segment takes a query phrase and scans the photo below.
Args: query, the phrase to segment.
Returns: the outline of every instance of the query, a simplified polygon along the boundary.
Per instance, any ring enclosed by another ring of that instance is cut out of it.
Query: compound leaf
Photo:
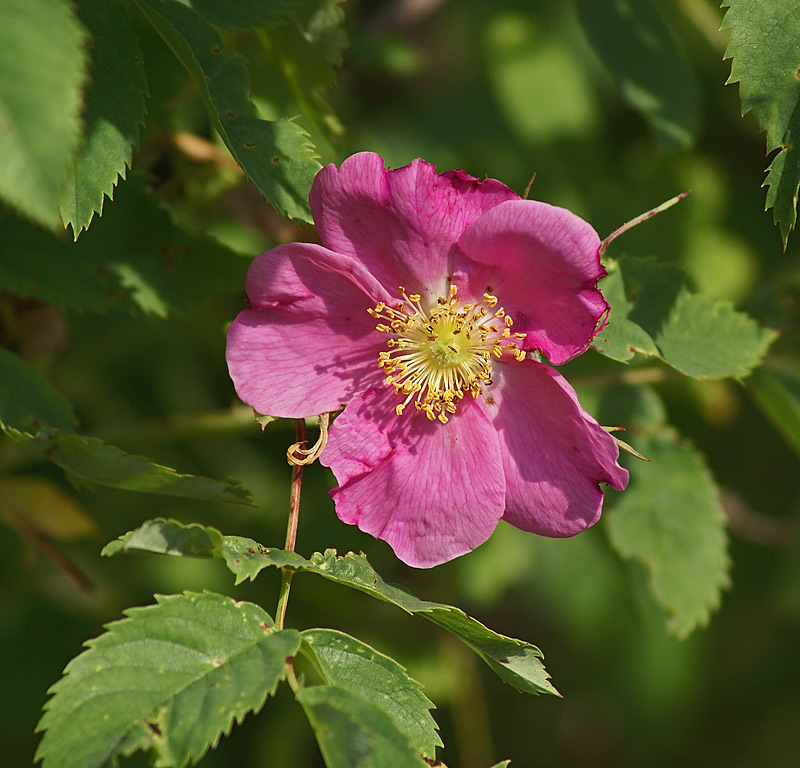
[[[421,600],[401,587],[384,582],[364,556],[351,553],[339,557],[334,549],[314,553],[309,560],[293,551],[265,547],[254,540],[235,536],[223,536],[222,553],[216,545],[218,532],[212,529],[205,540],[194,530],[192,545],[184,544],[169,552],[163,542],[176,540],[175,528],[184,525],[176,521],[158,519],[146,522],[143,527],[164,527],[164,533],[161,537],[154,531],[149,531],[145,543],[136,537],[138,529],[126,534],[105,549],[106,555],[138,550],[207,558],[223,558],[235,576],[237,584],[247,579],[253,580],[266,567],[314,573],[397,606],[409,613],[421,616],[454,634],[484,660],[504,681],[523,692],[559,694],[552,685],[542,662],[543,654],[532,644],[496,633],[454,606]]]
[[[157,604],[126,611],[127,618],[108,624],[106,633],[87,643],[88,649],[68,664],[63,678],[54,685],[37,730],[45,733],[35,756],[47,768],[97,768],[116,765],[117,755],[127,756],[138,750],[152,750],[158,755],[157,765],[163,768],[179,768],[196,762],[225,735],[229,734],[234,722],[240,723],[249,712],[258,712],[286,674],[287,665],[300,646],[300,635],[294,630],[275,631],[272,619],[259,606],[209,592],[156,596]]]
[[[658,357],[686,375],[698,378],[745,377],[762,359],[776,335],[774,331],[760,327],[758,323],[743,313],[734,310],[730,303],[691,293],[685,286],[680,268],[658,262],[652,258],[623,257],[609,264],[609,275],[601,281],[600,285],[611,308],[608,324],[593,342],[594,349],[607,356],[626,363],[636,353]]]

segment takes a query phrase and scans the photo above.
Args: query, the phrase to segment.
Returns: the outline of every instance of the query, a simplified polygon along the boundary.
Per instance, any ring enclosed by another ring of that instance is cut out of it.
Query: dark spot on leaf
[[[266,630],[267,630],[271,629],[271,625],[267,622],[262,622],[261,626]]]
[[[255,554],[255,550],[253,548],[249,547],[247,547],[247,551],[251,554]]]
[[[629,299],[631,302],[635,302],[636,301],[638,297],[638,293],[636,292],[632,292],[630,295]]]
[[[220,47],[216,46],[211,49],[214,54],[216,54],[220,53],[221,49]]]
[[[212,683],[209,683],[209,687],[212,688],[218,687],[218,683],[214,682],[210,682]]]
[[[226,113],[226,117],[230,118],[228,119],[233,119],[235,118],[235,114],[232,112],[230,111]]]
[[[246,143],[243,145],[247,148],[251,148],[255,147],[255,143],[249,142],[247,143]]]
[[[291,664],[293,661],[294,657],[292,656],[287,656],[285,660],[286,665],[287,664]]]
[[[278,157],[273,157],[272,160],[273,163],[278,163],[280,162],[280,158]]]

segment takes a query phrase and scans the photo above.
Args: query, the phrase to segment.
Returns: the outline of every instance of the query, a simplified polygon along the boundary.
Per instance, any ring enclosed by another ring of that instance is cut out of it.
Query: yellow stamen
[[[385,384],[394,388],[396,394],[406,396],[395,408],[396,415],[401,415],[410,402],[431,421],[447,422],[466,392],[477,398],[483,386],[492,385],[492,358],[500,359],[506,354],[521,362],[527,356],[517,342],[525,338],[525,333],[512,333],[513,320],[498,303],[498,297],[486,292],[478,302],[460,304],[456,285],[450,284],[447,297],[438,296],[434,305],[427,310],[423,307],[421,294],[407,293],[405,286],[397,288],[401,299],[393,309],[381,301],[367,311],[373,318],[381,321],[376,326],[377,330],[388,335],[386,351],[380,351],[378,363],[385,375]],[[502,320],[500,328],[494,319]]]

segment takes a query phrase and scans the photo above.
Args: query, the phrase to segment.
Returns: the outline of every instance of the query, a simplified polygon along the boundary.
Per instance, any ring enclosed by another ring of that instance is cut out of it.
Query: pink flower
[[[524,200],[495,179],[478,180],[458,170],[440,174],[422,159],[396,170],[385,170],[381,156],[364,152],[322,169],[314,181],[309,201],[323,246],[303,243],[283,244],[255,258],[248,272],[246,288],[252,306],[240,313],[228,331],[227,361],[239,397],[260,413],[295,419],[346,408],[334,421],[320,462],[331,468],[339,484],[331,493],[340,519],[388,542],[402,561],[417,567],[431,567],[472,550],[488,538],[501,518],[523,530],[554,537],[569,537],[594,524],[600,516],[604,482],[622,491],[629,474],[617,464],[618,450],[612,438],[581,407],[572,388],[554,368],[540,361],[542,352],[552,364],[559,365],[586,351],[608,306],[595,284],[605,273],[599,259],[600,238],[590,225],[569,211],[537,201]]]

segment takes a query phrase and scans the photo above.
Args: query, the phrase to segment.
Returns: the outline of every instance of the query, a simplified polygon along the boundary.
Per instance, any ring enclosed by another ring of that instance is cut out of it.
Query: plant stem
[[[287,527],[285,550],[294,551],[297,531],[303,468],[301,463],[290,462],[292,466],[292,477],[289,515]],[[282,569],[282,578],[276,614],[276,629],[283,629],[292,577],[291,570]],[[296,424],[296,434],[297,444],[302,445],[306,444],[306,428],[304,419],[297,419]]]

